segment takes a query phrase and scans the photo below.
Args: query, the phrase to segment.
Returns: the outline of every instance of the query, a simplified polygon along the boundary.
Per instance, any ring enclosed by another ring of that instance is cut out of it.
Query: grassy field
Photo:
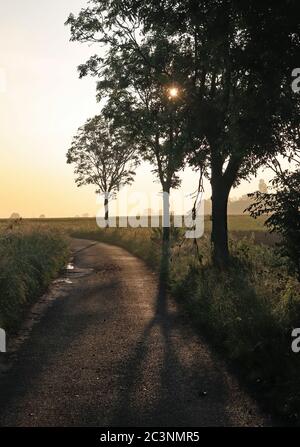
[[[22,226],[26,225],[42,227],[49,227],[65,231],[70,231],[82,228],[97,229],[96,221],[94,217],[89,218],[55,218],[33,219],[23,219]],[[264,218],[254,219],[247,215],[233,215],[228,217],[228,221],[229,231],[234,232],[265,232],[264,222]],[[0,219],[0,231],[7,229],[11,221],[8,219]],[[211,223],[210,216],[205,216],[205,231],[210,231],[211,227]]]

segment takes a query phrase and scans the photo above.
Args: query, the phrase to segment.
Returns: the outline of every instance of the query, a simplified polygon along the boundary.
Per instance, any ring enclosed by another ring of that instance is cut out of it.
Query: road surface
[[[158,283],[157,277],[147,268],[143,262],[119,247],[83,240],[73,240],[72,245],[75,253],[74,262],[76,268],[82,269],[85,274],[66,282],[64,295],[55,299],[40,320],[33,327],[30,335],[21,347],[12,368],[0,379],[0,426],[157,426],[161,427],[242,426],[264,426],[270,423],[260,412],[256,405],[228,372],[222,362],[216,359],[204,341],[195,334],[186,317],[177,313],[176,306],[170,298],[166,298]]]

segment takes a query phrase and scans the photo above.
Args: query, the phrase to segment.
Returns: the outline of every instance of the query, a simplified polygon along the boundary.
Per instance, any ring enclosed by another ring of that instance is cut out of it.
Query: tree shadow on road
[[[167,282],[169,270],[169,256],[163,256],[161,262],[158,288],[155,303],[154,313],[132,351],[129,355],[119,385],[119,394],[116,402],[116,406],[109,426],[180,426],[184,427],[202,425],[230,425],[230,418],[227,414],[228,401],[229,397],[223,375],[213,366],[209,354],[205,351],[202,358],[198,358],[199,351],[194,353],[191,359],[190,342],[191,328],[182,315],[178,315],[177,311],[172,308],[174,304],[168,295]],[[210,402],[210,395],[206,400],[207,393],[206,389],[211,387],[212,381],[214,388],[214,402]],[[207,404],[210,404],[210,411],[207,411]]]

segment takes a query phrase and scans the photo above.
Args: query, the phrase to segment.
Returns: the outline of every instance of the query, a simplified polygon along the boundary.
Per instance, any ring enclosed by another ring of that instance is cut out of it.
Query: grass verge
[[[7,331],[14,331],[19,325],[23,318],[27,308],[46,290],[52,279],[56,276],[67,260],[68,254],[68,249],[66,241],[59,233],[44,229],[42,230],[37,228],[24,230],[18,228],[13,230],[2,232],[0,236],[0,326]]]

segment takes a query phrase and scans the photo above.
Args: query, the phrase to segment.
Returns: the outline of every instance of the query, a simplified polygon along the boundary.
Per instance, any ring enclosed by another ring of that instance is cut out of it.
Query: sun
[[[179,89],[176,87],[172,87],[168,89],[168,91],[170,98],[174,98],[178,97],[179,93]]]

